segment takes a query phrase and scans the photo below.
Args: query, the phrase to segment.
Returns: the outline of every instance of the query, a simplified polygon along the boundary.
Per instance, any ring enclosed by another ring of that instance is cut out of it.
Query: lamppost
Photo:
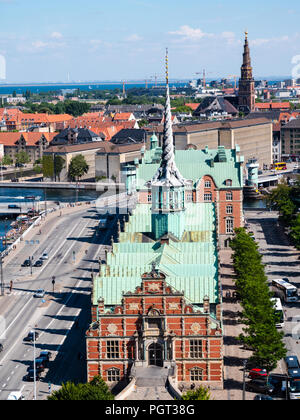
[[[243,363],[243,402],[246,398],[245,399],[246,390],[245,374],[246,368],[247,360],[244,360]]]

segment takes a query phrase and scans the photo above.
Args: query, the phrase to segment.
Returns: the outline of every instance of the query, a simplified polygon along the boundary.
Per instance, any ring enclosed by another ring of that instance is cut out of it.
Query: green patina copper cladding
[[[180,292],[184,291],[187,302],[202,305],[204,296],[209,296],[210,302],[214,304],[219,302],[218,285],[218,264],[215,231],[215,209],[213,203],[187,203],[185,213],[186,222],[185,229],[181,241],[170,239],[169,244],[162,244],[154,240],[143,242],[142,232],[147,233],[151,232],[151,206],[146,204],[138,204],[125,226],[125,232],[121,232],[119,242],[114,244],[112,252],[107,254],[107,264],[101,266],[100,275],[94,280],[93,301],[95,305],[100,297],[104,298],[105,305],[110,306],[121,304],[122,292],[135,291],[136,287],[141,285],[141,275],[152,270],[152,264],[155,262],[157,268],[167,275],[167,283],[172,286],[174,290]]]
[[[243,173],[241,164],[244,160],[242,156],[237,156],[237,150],[225,149],[221,147],[219,149],[213,150],[177,150],[175,154],[175,158],[177,166],[180,172],[185,179],[193,181],[193,186],[196,187],[198,182],[206,175],[212,176],[217,188],[241,188],[243,184]],[[145,189],[145,185],[152,177],[159,167],[161,152],[161,148],[157,148],[146,152],[142,162],[137,169],[137,189],[141,190]],[[228,178],[232,180],[232,187],[227,187],[225,182]]]

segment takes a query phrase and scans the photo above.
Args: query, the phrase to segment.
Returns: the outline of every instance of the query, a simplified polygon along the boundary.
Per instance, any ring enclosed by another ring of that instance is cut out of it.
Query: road
[[[18,252],[17,256],[4,265],[4,274],[7,295],[0,299],[0,313],[4,332],[1,338],[4,349],[0,356],[0,399],[5,400],[11,391],[21,389],[26,398],[31,399],[33,395],[33,383],[22,381],[33,358],[33,345],[22,340],[34,326],[40,335],[36,343],[36,358],[41,350],[51,350],[52,358],[48,370],[44,373],[42,381],[37,384],[37,399],[45,399],[48,394],[48,383],[51,383],[51,391],[67,380],[86,381],[85,359],[78,360],[78,352],[85,354],[85,332],[90,319],[90,301],[91,275],[99,266],[98,258],[105,259],[105,247],[109,247],[111,237],[115,233],[115,223],[111,223],[108,229],[99,233],[96,229],[99,217],[95,207],[71,214],[54,217],[43,227],[40,235],[38,227],[30,242]],[[31,276],[31,268],[20,266],[27,257],[33,256],[35,262],[45,250],[50,257],[41,268],[34,268]],[[46,292],[45,299],[33,298],[33,292],[39,288],[44,288]],[[8,284],[13,279],[13,289],[9,295]],[[55,279],[55,291],[52,284],[53,275]],[[75,327],[75,320],[78,320],[79,326]]]

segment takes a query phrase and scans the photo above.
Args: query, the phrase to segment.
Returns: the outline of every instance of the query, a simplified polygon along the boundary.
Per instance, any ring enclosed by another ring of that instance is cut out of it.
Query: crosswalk
[[[32,294],[36,291],[20,290],[12,290],[11,292],[7,291],[6,294],[6,296],[21,296],[34,295]]]

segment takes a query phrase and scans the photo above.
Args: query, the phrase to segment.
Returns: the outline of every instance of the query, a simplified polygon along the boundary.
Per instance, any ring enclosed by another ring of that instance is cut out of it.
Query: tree
[[[48,398],[48,400],[70,400],[74,401],[79,400],[114,400],[114,396],[109,390],[108,386],[100,376],[96,376],[90,383],[82,383],[76,384],[72,382],[68,382],[62,385],[61,389],[52,393]]]
[[[238,293],[243,310],[241,316],[244,325],[243,332],[238,338],[248,347],[252,349],[253,353],[250,359],[256,362],[258,365],[266,368],[268,372],[274,369],[279,361],[286,355],[286,349],[283,340],[283,333],[279,332],[276,327],[276,315],[274,306],[271,298],[273,295],[269,289],[264,267],[258,246],[253,239],[243,227],[235,230],[236,235],[230,245],[234,252],[233,257],[233,264],[237,277],[235,281]]]
[[[26,164],[30,162],[30,156],[24,151],[20,151],[20,152],[16,154],[16,163],[19,164]]]
[[[69,166],[68,175],[71,180],[75,180],[78,181],[84,174],[88,173],[89,167],[83,155],[81,154],[80,154],[72,158]]]
[[[43,176],[46,178],[53,178],[54,174],[54,164],[52,156],[48,155],[44,155],[42,158],[42,166]]]
[[[54,157],[54,172],[55,176],[57,176],[59,180],[60,178],[60,176],[61,172],[65,165],[65,161],[61,156],[57,155],[56,155]]]
[[[1,162],[3,166],[4,165],[8,165],[8,166],[13,164],[13,159],[8,155],[4,155]]]
[[[194,390],[187,391],[187,392],[182,395],[182,400],[210,400],[211,398],[210,389],[203,386],[200,386],[200,387]]]

